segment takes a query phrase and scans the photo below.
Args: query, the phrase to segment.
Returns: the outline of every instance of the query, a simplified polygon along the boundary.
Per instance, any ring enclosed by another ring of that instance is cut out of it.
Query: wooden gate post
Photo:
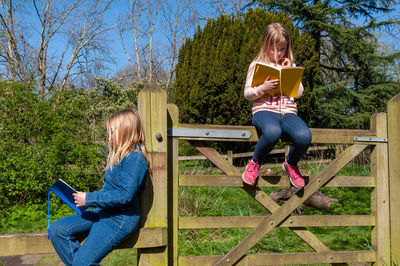
[[[167,158],[167,113],[166,92],[157,86],[152,85],[148,85],[139,93],[138,106],[138,110],[143,122],[146,142],[146,146],[150,156],[152,171],[151,178],[147,178],[146,188],[141,197],[141,210],[142,218],[141,225],[145,227],[163,227],[167,228]],[[138,265],[168,265],[168,255],[167,246],[154,248],[138,249]]]
[[[376,224],[372,231],[371,239],[372,247],[376,252],[376,261],[374,265],[390,265],[390,223],[388,218],[389,216],[389,190],[388,167],[388,143],[377,143],[375,146],[371,155],[371,174],[375,179],[375,186],[371,193],[371,214],[375,216]],[[370,121],[371,123],[371,129],[376,131],[376,136],[379,138],[387,138],[387,117],[386,113],[377,113],[372,116]]]
[[[178,152],[179,138],[171,136],[168,139],[168,247],[169,265],[178,265],[178,214],[179,216],[178,207],[178,192],[179,188],[178,183]],[[174,104],[167,104],[168,112],[168,128],[177,128],[179,124],[179,111],[178,107]]]
[[[390,212],[391,234],[391,261],[392,265],[400,265],[400,118],[400,92],[388,102],[387,111],[388,109],[388,135],[389,157],[389,174],[390,196]]]

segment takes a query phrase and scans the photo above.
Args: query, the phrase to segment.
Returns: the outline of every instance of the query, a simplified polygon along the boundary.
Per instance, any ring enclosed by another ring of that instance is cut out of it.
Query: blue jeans
[[[253,114],[252,123],[261,134],[253,155],[253,161],[259,164],[262,164],[277,142],[282,135],[289,137],[292,142],[287,158],[287,163],[291,165],[296,165],[307,150],[310,145],[312,138],[311,133],[308,127],[302,119],[298,115],[290,113],[288,114],[282,114],[269,111],[260,111]]]
[[[139,223],[139,216],[129,216],[125,215],[119,216],[112,216],[105,214],[99,209],[85,211],[82,215],[72,215],[64,217],[52,223],[49,229],[49,236],[54,248],[63,262],[67,265],[98,265],[103,258],[117,246],[130,234],[136,229]],[[88,232],[90,232],[81,247],[79,237]]]

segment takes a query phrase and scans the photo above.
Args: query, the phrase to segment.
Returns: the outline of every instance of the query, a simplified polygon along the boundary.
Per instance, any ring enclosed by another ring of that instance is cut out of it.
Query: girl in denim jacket
[[[279,80],[267,77],[263,84],[253,87],[251,85],[254,73],[255,66],[258,61],[280,68],[288,66],[295,66],[290,35],[286,27],[280,23],[273,23],[268,25],[264,33],[260,51],[249,67],[244,92],[244,97],[248,100],[253,101],[252,114],[253,114],[252,123],[261,134],[258,142],[256,145],[252,160],[248,163],[242,176],[243,182],[254,186],[259,174],[259,168],[276,143],[283,134],[289,137],[292,142],[288,155],[282,166],[284,170],[288,172],[289,178],[292,185],[299,188],[304,186],[305,182],[297,166],[301,156],[305,154],[311,142],[312,138],[310,130],[303,120],[297,114],[297,107],[294,98],[282,95],[271,96],[266,92],[276,89],[279,85]],[[303,91],[303,87],[301,83],[296,98],[301,98]]]
[[[108,136],[108,143],[109,151],[104,179],[104,184],[101,190],[90,192],[78,192],[73,194],[76,206],[80,207],[85,206],[98,208],[85,211],[81,216],[77,214],[62,218],[52,223],[49,229],[49,236],[54,247],[59,256],[66,265],[98,265],[102,259],[125,239],[129,235],[137,229],[140,221],[140,208],[138,195],[144,190],[144,181],[149,172],[148,157],[145,147],[144,133],[141,121],[137,111],[132,109],[128,109],[115,113],[107,120],[106,125]],[[79,236],[88,232],[86,240],[80,246]]]

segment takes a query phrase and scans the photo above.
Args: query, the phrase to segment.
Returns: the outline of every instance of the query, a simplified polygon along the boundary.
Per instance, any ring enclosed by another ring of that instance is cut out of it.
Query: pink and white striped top
[[[271,96],[267,94],[263,94],[261,91],[264,85],[263,84],[255,87],[251,87],[251,85],[253,78],[256,63],[254,60],[249,66],[245,85],[244,92],[244,97],[248,100],[253,101],[252,114],[253,114],[259,111],[270,111],[284,114],[288,113],[292,113],[297,114],[297,106],[295,102],[293,97],[274,95],[276,96]],[[304,88],[301,82],[298,93],[297,98],[299,98],[303,95]]]

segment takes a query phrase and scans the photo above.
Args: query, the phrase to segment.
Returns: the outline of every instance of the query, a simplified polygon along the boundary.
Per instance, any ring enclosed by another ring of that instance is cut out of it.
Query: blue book
[[[81,207],[77,207],[74,202],[74,198],[72,194],[78,192],[61,179],[58,179],[50,188],[49,190],[53,192],[55,194],[62,200],[77,213],[80,215],[88,208],[85,206]]]

